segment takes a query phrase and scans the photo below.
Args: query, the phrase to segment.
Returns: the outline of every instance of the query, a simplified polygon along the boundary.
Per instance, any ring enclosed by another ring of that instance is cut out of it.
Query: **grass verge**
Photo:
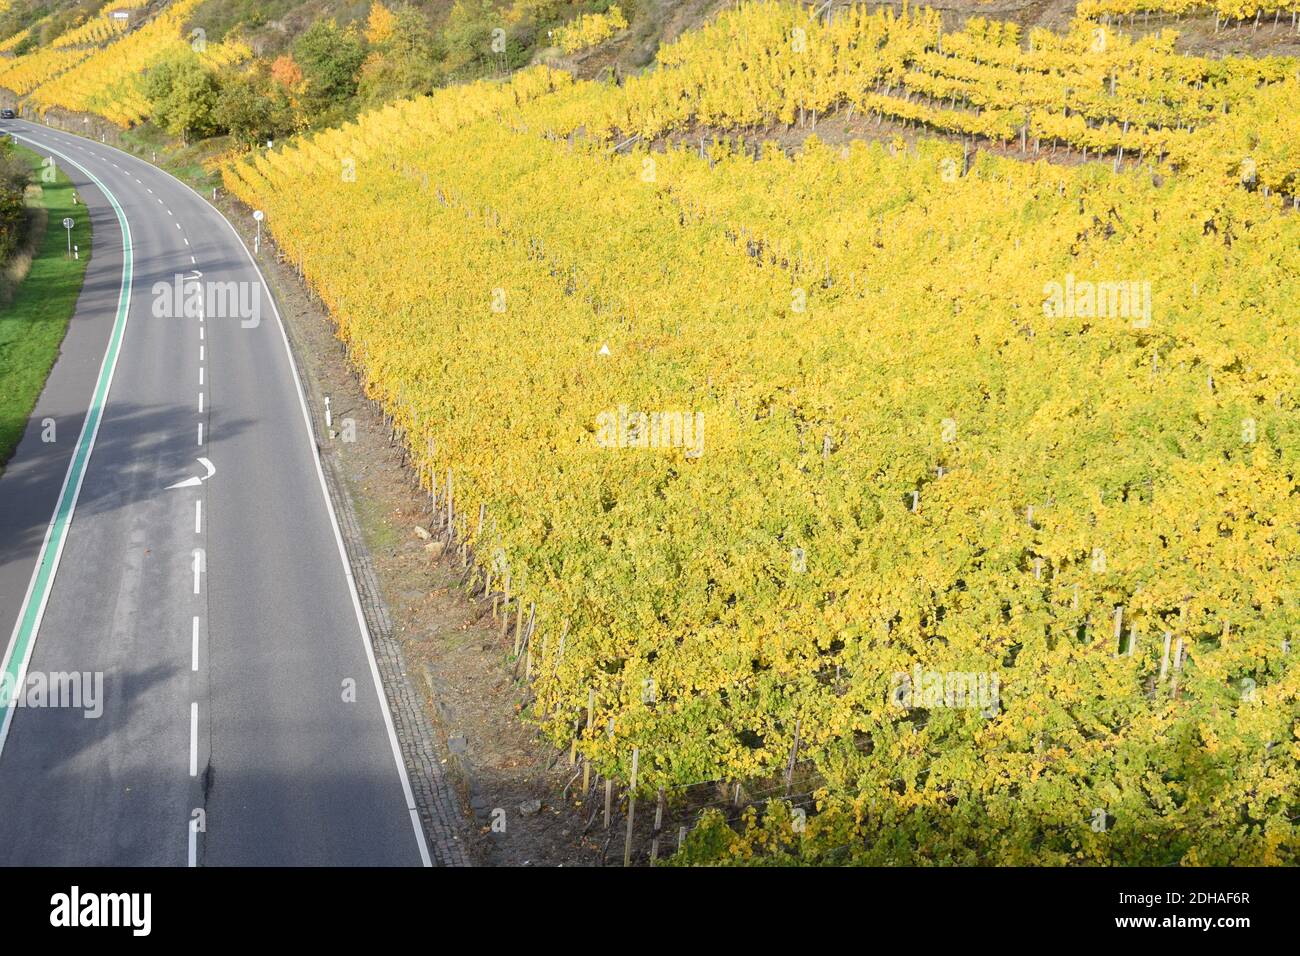
[[[17,151],[32,165],[34,186],[28,189],[27,202],[31,210],[28,238],[5,271],[11,278],[6,297],[0,301],[0,473],[20,441],[33,408],[57,357],[80,292],[91,249],[91,230],[85,206],[74,202],[75,189],[61,172],[54,172],[54,181],[42,182],[53,170],[41,166],[40,156],[20,146]],[[64,218],[73,218],[72,243],[80,248],[79,260],[67,256],[67,230],[61,225]]]

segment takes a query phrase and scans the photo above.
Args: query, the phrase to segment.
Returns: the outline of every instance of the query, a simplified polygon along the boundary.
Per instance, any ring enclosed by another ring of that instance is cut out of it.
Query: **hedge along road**
[[[0,842],[10,865],[427,865],[431,862],[320,466],[300,383],[278,313],[252,257],[219,211],[165,172],[109,147],[22,121],[9,121],[4,127],[41,155],[52,155],[81,190],[96,229],[96,251],[64,349],[0,488],[0,628],[13,627],[0,672],[18,696],[0,711]],[[61,403],[58,442],[41,444],[39,422]],[[100,344],[98,372],[86,374],[86,357]],[[80,412],[70,398],[80,385]]]

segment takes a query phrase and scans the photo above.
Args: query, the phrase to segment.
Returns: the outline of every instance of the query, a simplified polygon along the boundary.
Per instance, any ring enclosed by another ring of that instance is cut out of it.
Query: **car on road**
[[[14,110],[9,108],[0,109],[0,119],[12,119],[16,118],[16,114]]]

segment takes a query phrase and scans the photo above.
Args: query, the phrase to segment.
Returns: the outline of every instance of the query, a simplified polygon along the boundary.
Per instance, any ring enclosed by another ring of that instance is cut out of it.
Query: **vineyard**
[[[52,45],[56,48],[104,44],[125,32],[125,25],[123,21],[110,19],[102,16],[87,21],[82,25],[64,33],[54,40]]]
[[[1182,17],[1212,11],[1216,14],[1216,25],[1252,21],[1257,26],[1262,21],[1274,25],[1289,19],[1289,27],[1294,31],[1300,18],[1300,5],[1293,0],[1081,0],[1076,7],[1076,15],[1082,18],[1111,21],[1125,16],[1133,18],[1138,14],[1161,13]]]
[[[140,88],[139,78],[153,67],[178,53],[193,49],[204,63],[215,69],[243,61],[251,55],[247,47],[238,41],[207,44],[200,33],[184,34],[185,24],[201,0],[175,0],[160,13],[130,32],[105,16],[98,16],[64,32],[49,45],[19,56],[0,60],[0,86],[26,98],[41,116],[53,108],[96,114],[120,126],[130,126],[148,118],[150,107]],[[127,9],[143,5],[139,0],[129,0],[113,9]],[[25,31],[6,41],[12,47],[20,43]]]
[[[1181,57],[1168,36],[1133,40],[1084,24],[1063,36],[974,19],[963,32],[943,31],[935,13],[838,8],[828,23],[789,3],[744,4],[660,51],[657,69],[619,85],[580,82],[542,67],[382,108],[338,129],[231,164],[225,185],[264,214],[279,249],[326,305],[369,395],[384,406],[442,520],[475,563],[465,587],[494,599],[518,674],[531,684],[530,719],[597,773],[628,782],[635,750],[638,788],[679,799],[698,781],[733,781],[760,795],[767,780],[808,781],[807,827],[782,803],[749,814],[741,834],[708,817],[681,856],[689,861],[1295,863],[1300,755],[1300,678],[1290,643],[1300,610],[1297,366],[1297,62]],[[817,122],[850,111],[953,137],[826,145]],[[782,127],[807,134],[793,154],[763,138]],[[1105,163],[1048,163],[1058,149]]]
[[[46,81],[79,63],[90,54],[84,50],[52,47],[34,51],[27,55],[10,60],[0,61],[0,85],[20,95],[26,95]]]
[[[574,21],[558,30],[554,40],[565,53],[573,53],[590,47],[612,36],[619,31],[627,28],[628,23],[619,7],[615,4],[605,13],[578,16]]]
[[[606,137],[619,133],[650,139],[698,125],[765,132],[775,124],[815,124],[827,110],[840,107],[875,119],[996,144],[1015,144],[1035,156],[1065,148],[1114,160],[1167,160],[1176,167],[1209,167],[1226,174],[1248,149],[1263,187],[1294,194],[1298,165],[1294,134],[1300,83],[1294,59],[1278,58],[1217,60],[1174,54],[1172,32],[1133,40],[1108,29],[1081,23],[1065,36],[1037,29],[1022,37],[1016,24],[972,18],[961,33],[944,33],[938,14],[928,11],[898,18],[857,7],[837,10],[830,23],[810,22],[792,6],[759,18],[726,14],[709,30],[690,35],[660,56],[660,69],[611,90],[594,86],[547,121],[560,136],[581,129]],[[1268,143],[1250,141],[1263,128]]]

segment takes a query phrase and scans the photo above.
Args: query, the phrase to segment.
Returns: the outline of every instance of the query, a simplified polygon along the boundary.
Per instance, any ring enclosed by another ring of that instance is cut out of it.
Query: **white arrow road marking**
[[[193,477],[169,486],[164,490],[169,490],[186,487],[191,487],[209,479],[215,474],[216,469],[209,459],[205,457],[200,457],[196,460],[204,467],[206,474],[201,477]]]

